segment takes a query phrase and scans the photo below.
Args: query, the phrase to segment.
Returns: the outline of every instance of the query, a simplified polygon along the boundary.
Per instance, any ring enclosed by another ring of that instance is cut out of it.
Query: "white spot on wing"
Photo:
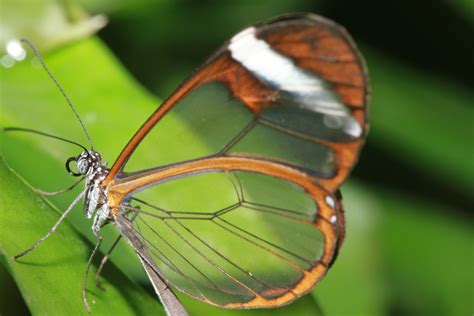
[[[314,74],[304,70],[295,65],[291,59],[273,50],[269,44],[263,40],[256,37],[256,30],[253,26],[239,33],[232,38],[228,47],[233,58],[238,61],[264,83],[273,88],[278,89],[285,93],[289,94],[299,107],[325,114],[333,118],[324,122],[327,127],[341,129],[346,133],[352,136],[357,137],[362,134],[362,129],[356,120],[354,120],[349,110],[342,102],[337,94],[332,91],[327,85],[324,80],[318,77]]]
[[[344,132],[354,137],[360,137],[362,133],[362,129],[358,122],[354,119],[351,117],[347,120],[346,120],[343,128]]]
[[[307,92],[320,91],[323,89],[321,80],[315,77],[310,76],[296,67],[290,59],[274,51],[266,42],[255,37],[255,28],[249,28],[238,34],[232,39],[229,48],[233,58],[239,61],[248,69],[253,72],[259,77],[267,82],[280,89],[287,91],[298,91]]]
[[[337,220],[337,216],[336,215],[332,215],[330,219],[331,224],[332,223],[335,223]]]
[[[328,195],[328,196],[325,197],[325,200],[326,202],[330,207],[334,209],[335,207],[335,201],[332,197]]]

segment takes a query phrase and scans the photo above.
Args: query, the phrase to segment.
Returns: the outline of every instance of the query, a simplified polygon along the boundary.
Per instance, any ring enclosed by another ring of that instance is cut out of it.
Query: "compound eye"
[[[80,174],[84,175],[88,172],[89,168],[89,161],[86,159],[82,159],[84,158],[77,160],[76,167]]]

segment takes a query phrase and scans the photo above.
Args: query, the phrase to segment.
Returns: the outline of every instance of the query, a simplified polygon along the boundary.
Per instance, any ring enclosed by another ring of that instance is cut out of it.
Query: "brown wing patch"
[[[270,27],[264,27],[260,32],[259,36],[267,41],[277,51],[293,59],[297,65],[320,76],[330,83],[348,106],[364,108],[367,102],[368,88],[367,71],[363,60],[348,33],[340,26],[326,19],[315,18],[293,21],[290,26],[283,22],[274,24]]]
[[[267,87],[250,73],[247,69],[241,66],[238,62],[231,59],[227,53],[226,55],[228,60],[236,65],[236,71],[220,74],[216,79],[228,86],[234,98],[241,100],[245,105],[257,115],[264,109],[277,106],[274,103],[277,98],[278,93],[279,92]]]

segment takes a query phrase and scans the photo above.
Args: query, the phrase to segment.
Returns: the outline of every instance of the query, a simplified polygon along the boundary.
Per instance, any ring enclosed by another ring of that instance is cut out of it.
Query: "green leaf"
[[[143,89],[128,77],[107,49],[97,39],[89,39],[45,55],[44,59],[78,109],[93,139],[95,148],[100,151],[106,161],[113,161],[129,138],[153,110],[157,103],[145,93]],[[26,60],[6,70],[0,81],[3,88],[0,124],[4,126],[16,126],[32,128],[87,144],[84,134],[64,100],[42,69],[35,68],[35,65]],[[74,181],[64,168],[65,159],[79,154],[81,149],[42,137],[14,133],[4,136],[2,149],[8,163],[34,186],[52,191],[67,187]],[[144,279],[146,278],[140,266],[129,262],[126,257],[136,255],[124,244],[118,250],[113,260],[120,258],[124,266],[131,267],[132,272]],[[92,241],[95,239],[91,233],[90,222],[85,219],[81,211],[71,214],[71,222],[86,236]],[[79,192],[75,190],[52,199],[55,204],[63,211]],[[111,226],[104,230],[105,244],[103,250],[114,240],[117,233]],[[130,110],[135,115],[127,115]],[[106,132],[114,130],[113,134]]]
[[[467,210],[463,213],[448,206],[436,205],[406,195],[389,192],[378,191],[383,213],[377,232],[379,243],[384,246],[379,248],[380,254],[386,274],[386,284],[385,288],[389,293],[392,308],[402,314],[435,315],[465,315],[472,314],[474,310],[472,292],[474,281],[473,259],[472,255],[474,235]]]
[[[409,69],[402,65],[397,64],[369,50],[367,56],[372,86],[373,95],[371,103],[371,129],[369,137],[381,147],[398,159],[402,160],[414,167],[423,170],[434,178],[442,181],[449,182],[449,185],[467,193],[474,187],[474,165],[468,149],[472,148],[474,108],[472,103],[474,96],[471,92],[463,90],[448,83],[440,81]]]
[[[472,235],[457,216],[431,215],[443,212],[444,208],[413,200],[407,196],[394,196],[360,184],[344,187],[347,216],[347,239],[338,259],[328,275],[312,294],[318,298],[323,310],[329,315],[350,313],[364,315],[385,313],[397,306],[407,313],[413,305],[420,313],[473,314],[469,309],[469,283],[473,280],[468,257]],[[371,138],[398,158],[406,161],[463,190],[472,188],[473,167],[462,148],[469,148],[472,135],[470,93],[390,62],[385,57],[368,51],[368,60],[373,87]],[[96,149],[111,163],[131,136],[160,103],[134,81],[99,39],[91,38],[49,52],[43,57],[73,102],[91,134]],[[0,125],[30,127],[86,143],[83,133],[63,99],[43,71],[28,59],[9,69],[1,69]],[[64,169],[65,158],[78,154],[80,150],[43,138],[12,134],[2,141],[2,151],[12,165],[35,186],[51,190],[63,188],[73,181]],[[307,296],[282,309],[254,311],[226,311],[182,296],[185,306],[195,315],[246,314],[318,314],[318,306]],[[58,243],[70,240],[57,234],[24,260],[31,263],[24,271],[27,280],[30,267],[38,275],[58,271],[61,258],[69,258],[69,248],[58,251],[49,262],[59,262],[58,266],[44,263],[37,259],[50,254],[49,246],[56,238]],[[82,241],[85,246],[70,263],[74,265],[78,278],[61,275],[70,287],[55,288],[56,283],[47,283],[49,291],[74,299],[80,304],[80,286],[86,258],[93,244]],[[125,243],[113,255],[112,262],[133,279],[148,284],[135,255]],[[25,247],[47,231],[58,215],[53,212],[49,223],[31,235],[19,233],[8,224],[1,234],[10,234]],[[91,240],[95,240],[90,230],[91,223],[85,219],[79,206],[68,222]],[[24,209],[30,209],[43,217],[48,208],[23,208],[12,213],[1,205],[0,213],[10,217],[6,223],[17,220],[22,224]],[[106,280],[112,282],[107,288],[120,284],[123,275],[112,267],[106,267]],[[111,302],[91,283],[88,287],[98,305],[110,306]],[[64,210],[78,191],[51,200]],[[31,284],[23,285],[17,281],[23,294],[50,302],[52,295],[29,295]],[[8,258],[19,250],[15,248],[2,259],[16,279],[20,281]],[[112,225],[103,230],[109,245],[117,233]],[[125,311],[137,311],[133,297]],[[73,239],[78,233],[67,224],[64,233],[73,232]],[[19,185],[19,196],[31,193]],[[0,203],[8,200],[3,192],[3,176]],[[32,194],[32,203],[42,205],[37,196]],[[446,126],[446,117],[458,123]],[[163,310],[155,298],[157,305],[153,310]],[[122,295],[120,286],[113,292]],[[40,312],[30,307],[35,314]]]
[[[31,312],[37,315],[44,315],[87,314],[82,302],[81,287],[92,245],[68,223],[63,223],[53,236],[47,240],[31,253],[14,261],[11,257],[26,249],[48,231],[59,217],[57,213],[47,206],[39,196],[31,191],[19,178],[9,171],[1,158],[0,163],[0,221],[3,227],[0,231],[0,247],[3,263],[14,277]],[[160,303],[147,292],[128,278],[111,263],[102,279],[106,291],[99,290],[92,281],[87,283],[88,297],[94,314],[101,315],[119,314],[124,315],[147,315],[151,309],[157,313],[163,310]],[[95,274],[95,267],[90,271]]]
[[[44,59],[77,108],[91,135],[96,149],[100,151],[106,161],[113,161],[123,146],[159,103],[131,79],[122,69],[119,64],[101,42],[96,39],[88,39],[45,55]],[[3,126],[20,126],[34,128],[79,141],[86,145],[83,133],[64,101],[41,69],[35,69],[32,64],[26,62],[15,65],[1,79],[1,83],[6,89],[2,96],[2,114],[0,122]],[[3,150],[9,163],[35,186],[49,191],[65,187],[73,181],[64,169],[64,162],[67,157],[77,155],[81,150],[57,141],[50,141],[41,137],[13,133],[4,135]],[[122,243],[112,256],[112,261],[135,279],[148,283],[140,265],[129,258],[135,255],[128,245]],[[251,314],[263,314],[276,313],[287,314],[289,310],[295,314],[319,314],[317,304],[308,296],[285,308],[270,311],[262,310],[252,311]],[[222,314],[222,310],[200,302],[184,298],[185,306],[197,314]],[[91,223],[83,218],[82,211],[78,210],[70,216],[70,222],[89,238],[93,239],[90,228]],[[52,200],[59,208],[65,209],[78,190]],[[112,243],[117,233],[113,225],[102,230],[108,244]],[[236,311],[228,312],[233,315],[248,314],[248,311]],[[179,145],[167,150],[180,151]],[[173,126],[167,131],[173,133]],[[106,244],[102,249],[108,249]],[[203,141],[202,146],[207,146]]]

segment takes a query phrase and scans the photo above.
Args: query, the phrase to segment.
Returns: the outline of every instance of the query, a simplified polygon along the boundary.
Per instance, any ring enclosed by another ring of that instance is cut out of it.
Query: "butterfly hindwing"
[[[248,161],[242,166],[237,158],[232,161],[214,161],[214,167],[210,170],[204,161],[197,161],[189,169],[193,172],[186,172],[186,166],[173,178],[163,175],[161,180],[152,180],[158,184],[132,196],[130,203],[140,210],[129,208],[134,219],[133,228],[162,274],[173,286],[194,297],[214,305],[232,308],[253,307],[269,307],[285,304],[297,298],[311,289],[315,282],[323,276],[332,260],[340,231],[336,221],[343,216],[337,207],[335,198],[327,191],[306,181],[293,182],[281,177],[293,177],[297,174],[289,174],[279,177],[280,169],[264,171],[265,165],[254,165]],[[127,189],[125,182],[123,187],[117,184],[117,189]],[[151,173],[153,177],[161,177],[160,173]],[[147,177],[140,181],[149,181]]]

